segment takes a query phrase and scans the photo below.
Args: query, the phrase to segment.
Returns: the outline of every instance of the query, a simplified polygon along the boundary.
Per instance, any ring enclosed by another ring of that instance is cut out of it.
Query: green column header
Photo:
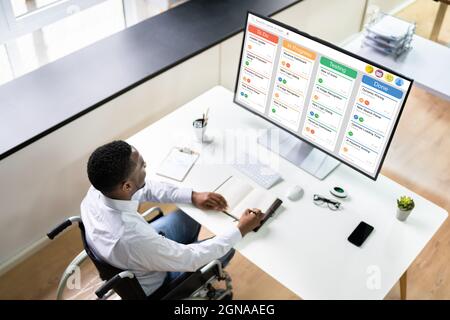
[[[357,71],[354,70],[337,62],[334,61],[322,56],[320,60],[320,63],[325,66],[339,72],[348,76],[354,79],[357,77]]]

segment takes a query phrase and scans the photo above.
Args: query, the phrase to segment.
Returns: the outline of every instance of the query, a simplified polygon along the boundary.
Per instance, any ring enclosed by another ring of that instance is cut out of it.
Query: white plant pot
[[[407,210],[402,210],[398,208],[397,209],[397,219],[401,221],[405,221],[408,217],[410,214],[412,210],[413,209],[406,211]]]

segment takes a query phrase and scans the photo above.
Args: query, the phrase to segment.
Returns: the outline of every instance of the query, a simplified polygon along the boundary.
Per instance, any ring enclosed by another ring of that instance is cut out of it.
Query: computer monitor
[[[279,154],[322,180],[341,162],[376,181],[413,81],[389,69],[344,50],[332,44],[271,19],[249,12],[247,18],[234,96],[235,103],[270,122],[278,128],[280,140]],[[270,147],[269,137],[261,137],[260,142]]]

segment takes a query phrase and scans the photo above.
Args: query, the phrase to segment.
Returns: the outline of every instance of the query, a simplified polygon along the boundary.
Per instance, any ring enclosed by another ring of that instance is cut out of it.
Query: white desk
[[[412,49],[406,54],[395,60],[391,56],[387,56],[367,46],[361,47],[363,35],[357,34],[343,46],[344,49],[387,67],[408,77],[412,78],[417,86],[421,87],[430,92],[445,99],[450,100],[450,49],[444,46],[419,36],[414,35],[412,42]]]
[[[284,180],[269,190],[285,201],[278,213],[256,233],[248,234],[235,248],[243,255],[303,299],[382,299],[404,273],[447,217],[446,211],[380,174],[376,183],[342,164],[324,181],[320,181],[258,145],[252,151],[279,161],[279,170]],[[231,174],[247,179],[249,183],[255,184],[226,163],[232,160],[232,149],[242,152],[243,146],[232,146],[236,140],[231,137],[236,134],[242,143],[244,134],[252,133],[256,142],[257,130],[267,128],[269,124],[232,103],[232,92],[218,85],[127,140],[140,151],[147,162],[147,172],[150,177],[161,180],[170,180],[154,175],[154,170],[172,146],[189,146],[201,152],[200,158],[183,183],[199,191],[210,191]],[[218,212],[204,212],[190,205],[179,205],[183,210],[214,233],[220,233],[231,221],[230,217]],[[342,211],[336,212],[313,205],[312,198],[314,193],[330,196],[328,189],[336,183],[348,190],[350,197],[344,201]],[[193,142],[192,120],[200,116],[207,106],[211,107],[209,125],[216,138],[214,143],[202,149],[198,143]],[[360,249],[347,241],[347,237],[362,219],[376,228]],[[412,196],[417,206],[407,221],[403,223],[395,219],[397,197],[404,194]],[[286,189],[293,184],[301,184],[306,192],[301,200],[293,203],[285,198]],[[227,136],[228,141],[224,142],[223,136]],[[224,145],[228,151],[223,153]]]

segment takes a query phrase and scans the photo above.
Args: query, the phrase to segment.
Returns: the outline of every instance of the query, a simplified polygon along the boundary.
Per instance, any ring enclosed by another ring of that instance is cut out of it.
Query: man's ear
[[[132,186],[131,182],[127,180],[128,181],[125,181],[122,185],[122,191],[129,192],[132,190]]]

